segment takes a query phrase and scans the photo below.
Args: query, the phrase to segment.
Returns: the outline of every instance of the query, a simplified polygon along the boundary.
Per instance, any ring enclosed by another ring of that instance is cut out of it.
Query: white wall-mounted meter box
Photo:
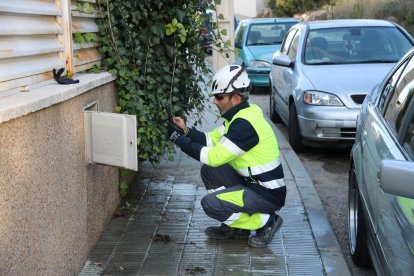
[[[138,171],[137,133],[136,116],[130,115],[110,113],[84,110],[85,144],[86,162],[89,164],[94,163],[110,165],[121,167],[135,171]]]

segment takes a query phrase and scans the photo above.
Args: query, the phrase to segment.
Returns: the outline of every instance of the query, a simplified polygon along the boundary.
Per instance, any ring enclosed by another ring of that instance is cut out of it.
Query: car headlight
[[[305,103],[313,105],[330,106],[343,106],[343,104],[337,96],[327,93],[316,91],[306,91],[304,94],[303,99]]]
[[[264,61],[256,60],[251,60],[249,63],[249,67],[262,68],[269,68],[271,67],[270,63]]]

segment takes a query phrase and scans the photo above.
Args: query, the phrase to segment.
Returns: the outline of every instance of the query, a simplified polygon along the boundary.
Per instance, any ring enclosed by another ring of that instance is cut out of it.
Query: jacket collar
[[[221,116],[228,121],[232,121],[231,120],[235,114],[236,114],[241,110],[250,106],[248,102],[246,101],[235,106],[228,111],[224,114]]]

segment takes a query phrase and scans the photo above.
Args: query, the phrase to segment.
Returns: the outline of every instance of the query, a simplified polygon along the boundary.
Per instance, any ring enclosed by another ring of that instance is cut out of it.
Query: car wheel
[[[270,119],[275,123],[281,123],[282,121],[280,117],[277,113],[275,108],[275,104],[273,96],[272,87],[272,86],[270,83],[269,90],[269,96],[270,94],[269,103],[269,111]]]
[[[304,150],[304,146],[302,144],[302,138],[300,132],[296,108],[294,103],[292,103],[289,109],[289,121],[288,132],[289,142],[291,146],[296,152],[300,152]]]
[[[355,172],[355,168],[353,164],[352,165],[349,173],[348,184],[349,182],[348,199],[348,239],[351,256],[353,262],[357,265],[362,267],[366,267],[370,265],[370,260],[367,243],[367,235],[362,211],[362,207],[360,198],[358,188]]]
[[[257,87],[252,85],[251,89],[250,94],[256,94],[258,91]]]

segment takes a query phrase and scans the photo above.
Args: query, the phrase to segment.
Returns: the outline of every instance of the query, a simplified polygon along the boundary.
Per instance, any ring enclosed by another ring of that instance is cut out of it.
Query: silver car
[[[381,81],[396,63],[414,44],[412,37],[402,28],[394,23],[382,20],[358,20],[334,20],[307,22],[297,24],[290,29],[281,47],[273,56],[273,62],[270,75],[270,114],[273,121],[285,123],[288,127],[289,141],[294,150],[299,151],[303,149],[303,144],[326,144],[326,142],[345,142],[354,143],[356,127],[356,119],[365,96]]]
[[[349,177],[349,217],[349,243],[352,259],[357,265],[366,266],[372,263],[377,275],[414,275],[414,269],[414,48],[401,60],[384,80],[364,102],[357,124],[357,134],[351,154]]]

